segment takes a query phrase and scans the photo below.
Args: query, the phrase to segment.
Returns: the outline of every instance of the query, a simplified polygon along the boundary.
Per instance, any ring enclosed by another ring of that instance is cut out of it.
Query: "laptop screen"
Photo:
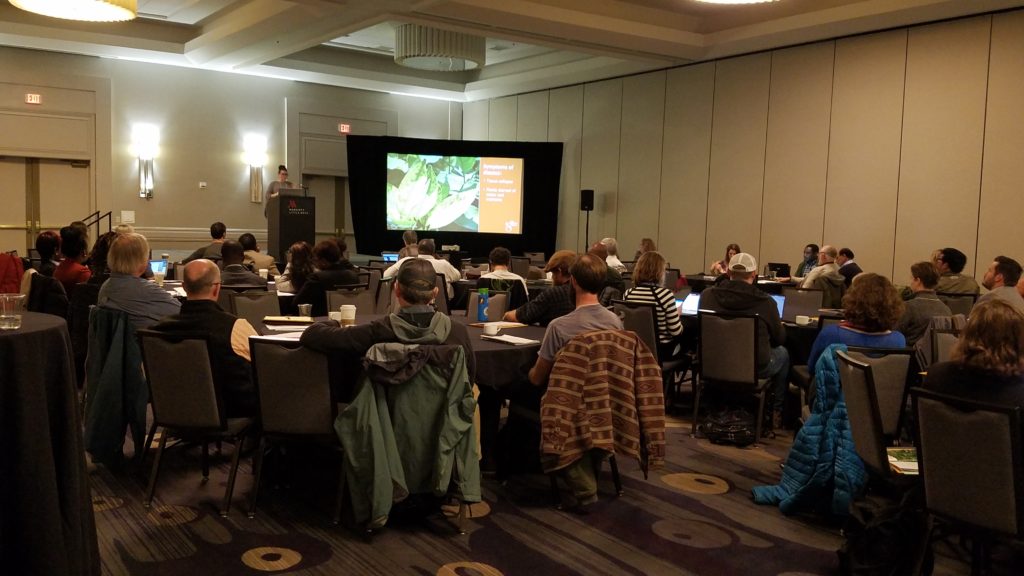
[[[150,260],[149,264],[151,271],[155,274],[162,274],[166,275],[168,263],[167,260],[159,259],[161,260]]]
[[[784,307],[785,301],[785,296],[781,295],[774,295],[774,294],[770,296],[775,300],[777,306],[780,319],[782,318],[783,314]]]
[[[399,260],[399,252],[382,252],[382,257],[385,262],[393,263]]]
[[[681,315],[694,316],[698,314],[700,297],[700,293],[690,293],[683,300],[677,299],[676,301]]]

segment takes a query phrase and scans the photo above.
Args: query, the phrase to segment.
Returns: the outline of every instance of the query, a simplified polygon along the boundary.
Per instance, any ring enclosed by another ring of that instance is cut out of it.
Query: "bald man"
[[[217,302],[221,287],[221,274],[217,265],[209,259],[199,259],[189,263],[184,267],[183,284],[187,297],[178,314],[166,317],[151,328],[166,333],[202,333],[208,335],[211,364],[214,378],[221,388],[228,417],[255,416],[257,403],[251,377],[249,336],[259,335],[250,323],[223,310]]]
[[[814,288],[817,280],[822,277],[827,276],[839,276],[839,281],[845,284],[845,280],[839,273],[839,266],[836,262],[838,255],[838,251],[834,246],[826,245],[821,247],[818,256],[818,266],[812,269],[803,280],[801,286],[803,288]]]

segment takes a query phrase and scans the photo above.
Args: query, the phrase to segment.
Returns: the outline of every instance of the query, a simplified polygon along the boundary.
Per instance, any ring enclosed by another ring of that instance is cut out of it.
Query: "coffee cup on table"
[[[153,279],[157,286],[164,287],[165,273],[159,272],[153,272]]]
[[[310,317],[312,312],[312,304],[300,304],[297,306],[298,310],[299,316]]]
[[[337,322],[340,324],[341,320],[341,312],[339,311],[330,311],[328,314],[330,320]]]
[[[794,318],[797,325],[804,326],[810,324],[811,320],[810,316],[802,315],[798,315]]]
[[[268,269],[258,269],[258,274],[261,278],[265,280],[268,279],[269,271]]]
[[[494,336],[498,334],[500,328],[498,324],[494,323],[485,323],[483,326],[483,333],[486,335]]]
[[[340,324],[343,326],[351,326],[355,325],[356,309],[356,305],[346,304],[340,307]]]

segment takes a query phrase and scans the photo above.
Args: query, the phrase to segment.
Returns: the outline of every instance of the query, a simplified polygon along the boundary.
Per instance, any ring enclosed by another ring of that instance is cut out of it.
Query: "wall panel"
[[[578,250],[582,248],[583,236],[579,216],[579,195],[581,175],[582,135],[583,111],[583,86],[578,85],[549,91],[549,96],[547,141],[563,143],[563,153],[556,248]]]
[[[516,141],[517,112],[517,96],[510,96],[493,100],[491,102],[489,110],[489,126],[488,139],[492,141]]]
[[[619,161],[619,188],[616,228],[616,239],[622,247],[621,254],[624,259],[630,259],[641,238],[658,236],[663,133],[664,123],[666,76],[665,71],[625,78],[623,82],[621,147]]]
[[[727,244],[736,242],[747,252],[755,254],[759,253],[770,76],[772,56],[769,52],[719,61],[716,70],[709,182],[708,219],[704,260],[705,266],[713,259],[720,258]]]
[[[1024,263],[1024,235],[1021,216],[1024,212],[1024,166],[1021,159],[1024,148],[1024,114],[1021,107],[1024,102],[1024,11],[993,16],[991,57],[985,133],[984,156],[978,236],[978,275],[984,270],[987,263],[996,255],[1006,255]]]
[[[532,93],[517,96],[517,126],[515,140],[527,142],[547,142],[548,122],[548,107],[549,91]]]
[[[715,78],[715,63],[706,63],[672,70],[667,73],[664,138],[659,213],[659,234],[655,239],[660,251],[674,267],[680,268],[685,274],[704,270],[705,241],[707,218],[709,167]]]
[[[607,236],[616,236],[616,219],[619,176],[619,166],[623,81],[617,79],[589,84],[584,87],[581,188],[595,190],[595,210],[590,214],[589,237],[590,243]],[[580,212],[580,222],[583,229],[583,240],[586,241],[586,215]]]
[[[760,249],[756,255],[762,266],[768,262],[787,262],[797,259],[803,246],[820,238],[824,217],[834,53],[834,42],[825,42],[775,52],[772,58]]]
[[[913,262],[928,258],[934,249],[944,246],[957,247],[968,255],[968,272],[975,269],[979,257],[987,262],[991,255],[978,255],[976,251],[989,45],[991,17],[981,17],[910,29],[908,43],[905,103],[895,250],[895,276],[900,279]]]
[[[851,247],[862,269],[891,276],[895,238],[897,196],[899,185],[901,129],[903,108],[907,34],[905,30],[839,40],[836,44],[824,234],[824,240]],[[794,265],[799,259],[799,247],[795,246],[787,261]],[[822,238],[809,237],[805,242],[820,242]],[[894,279],[900,283],[901,275]]]
[[[489,100],[469,102],[463,104],[463,138],[467,140],[488,140],[489,104]]]

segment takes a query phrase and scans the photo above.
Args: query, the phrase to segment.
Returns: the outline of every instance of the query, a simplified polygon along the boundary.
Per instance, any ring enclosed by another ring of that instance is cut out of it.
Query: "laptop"
[[[787,278],[791,276],[790,271],[790,265],[787,263],[768,263],[767,267],[769,271],[774,271],[777,277]]]
[[[676,302],[679,309],[680,315],[687,316],[695,316],[698,314],[700,297],[700,293],[689,293],[685,299],[677,299]]]
[[[149,266],[151,270],[154,274],[161,274],[166,275],[168,265],[168,261],[163,259],[149,261]]]
[[[399,259],[399,252],[382,252],[381,255],[384,261],[388,263],[396,263]]]
[[[819,316],[819,304],[821,300],[820,292],[813,294],[808,294],[804,298],[805,292],[795,291],[788,296],[782,317],[783,322],[795,323],[797,315],[814,316]]]

